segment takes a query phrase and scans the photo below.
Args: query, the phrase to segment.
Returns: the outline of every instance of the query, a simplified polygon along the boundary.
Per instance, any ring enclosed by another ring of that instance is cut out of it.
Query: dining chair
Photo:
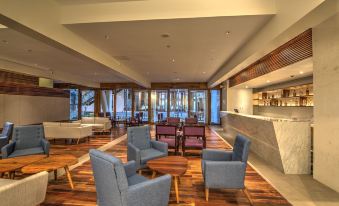
[[[197,118],[193,117],[194,118],[185,118],[185,124],[197,124],[198,122]]]
[[[174,117],[168,117],[167,119],[167,123],[169,123],[172,124],[170,123],[176,124],[180,123],[180,118]]]
[[[177,128],[175,125],[171,125],[157,124],[156,127],[156,140],[162,142],[166,143],[168,144],[168,148],[174,149],[175,151],[175,153],[176,155],[179,149],[179,136],[177,136]]]
[[[205,130],[205,126],[195,125],[185,125],[183,128],[182,147],[182,151],[184,156],[185,154],[185,150],[188,149],[202,149],[206,148],[206,141]]]

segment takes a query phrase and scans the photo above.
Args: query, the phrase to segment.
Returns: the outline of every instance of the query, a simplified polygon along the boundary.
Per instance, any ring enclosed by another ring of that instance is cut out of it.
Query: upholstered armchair
[[[237,135],[234,144],[233,151],[226,151],[210,149],[204,149],[202,155],[202,165],[201,163],[205,187],[206,200],[208,201],[209,193],[209,188],[234,189],[242,189],[252,205],[250,197],[247,191],[244,183],[250,144],[250,140],[240,135]]]
[[[19,126],[14,128],[13,136],[12,138],[12,142],[3,147],[1,151],[2,151],[2,158],[9,158],[28,155],[39,154],[44,154],[48,155],[49,153],[49,149],[50,145],[48,141],[44,139],[44,133],[43,126],[41,125],[31,125],[29,126]]]
[[[150,126],[140,126],[138,127],[130,127],[127,129],[128,145],[128,151],[127,155],[128,161],[135,160],[137,169],[141,169],[146,167],[147,161],[158,158],[168,156],[168,147],[167,143],[151,140],[150,131]]]
[[[134,205],[143,206],[166,206],[168,205],[171,182],[171,175],[166,175],[150,180],[140,175],[136,174],[136,169],[137,169],[135,161],[131,161],[124,165],[121,160],[97,150],[92,149],[90,152],[90,156],[95,182],[97,194],[97,204],[100,206],[136,206]]]
[[[2,133],[0,135],[0,149],[4,146],[8,144],[10,139],[11,139],[13,130],[14,124],[9,122],[5,122],[3,128]]]

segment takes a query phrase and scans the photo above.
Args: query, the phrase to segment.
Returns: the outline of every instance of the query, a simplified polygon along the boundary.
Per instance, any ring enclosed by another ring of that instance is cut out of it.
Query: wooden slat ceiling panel
[[[312,47],[312,31],[313,30],[309,29],[287,42],[255,62],[247,67],[243,70],[230,78],[230,87],[232,87],[242,83],[258,77],[279,69],[295,63],[313,56]]]

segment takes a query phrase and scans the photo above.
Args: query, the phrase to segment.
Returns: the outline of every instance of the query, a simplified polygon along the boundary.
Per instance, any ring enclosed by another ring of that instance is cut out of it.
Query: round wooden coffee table
[[[51,155],[48,157],[41,160],[25,166],[21,169],[22,173],[27,174],[33,174],[38,173],[43,171],[52,172],[53,170],[55,181],[57,178],[57,170],[61,168],[64,168],[66,174],[70,185],[73,190],[75,188],[74,187],[73,183],[69,169],[69,166],[78,163],[78,159],[75,156],[66,154],[65,155],[61,154],[59,155]]]
[[[152,178],[154,178],[157,172],[164,174],[169,174],[173,176],[174,178],[174,183],[177,203],[179,203],[179,199],[178,180],[181,175],[185,174],[187,170],[188,166],[188,160],[185,158],[181,156],[166,156],[168,157],[164,157],[148,161],[147,166],[153,171]]]
[[[27,156],[22,156],[10,158],[2,159],[0,161],[0,178],[2,178],[5,173],[8,173],[9,178],[14,179],[15,173],[15,171],[20,169],[25,166],[43,159],[47,157],[46,155],[31,155]]]

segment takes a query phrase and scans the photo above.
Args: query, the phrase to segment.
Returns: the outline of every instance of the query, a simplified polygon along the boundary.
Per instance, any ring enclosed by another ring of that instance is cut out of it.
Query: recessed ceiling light
[[[247,84],[245,87],[246,88],[248,88]]]
[[[104,37],[107,41],[110,37],[109,35],[105,35]]]
[[[173,62],[175,62],[175,59],[170,60]]]
[[[203,70],[202,74],[206,74],[205,70],[204,72]]]
[[[226,31],[225,33],[226,35],[230,35],[231,32],[230,31]]]
[[[169,38],[171,36],[169,34],[165,33],[160,35],[162,36],[160,37],[165,38]]]
[[[301,71],[298,73],[302,74],[305,72]]]
[[[268,83],[271,81],[269,80],[265,81]]]

